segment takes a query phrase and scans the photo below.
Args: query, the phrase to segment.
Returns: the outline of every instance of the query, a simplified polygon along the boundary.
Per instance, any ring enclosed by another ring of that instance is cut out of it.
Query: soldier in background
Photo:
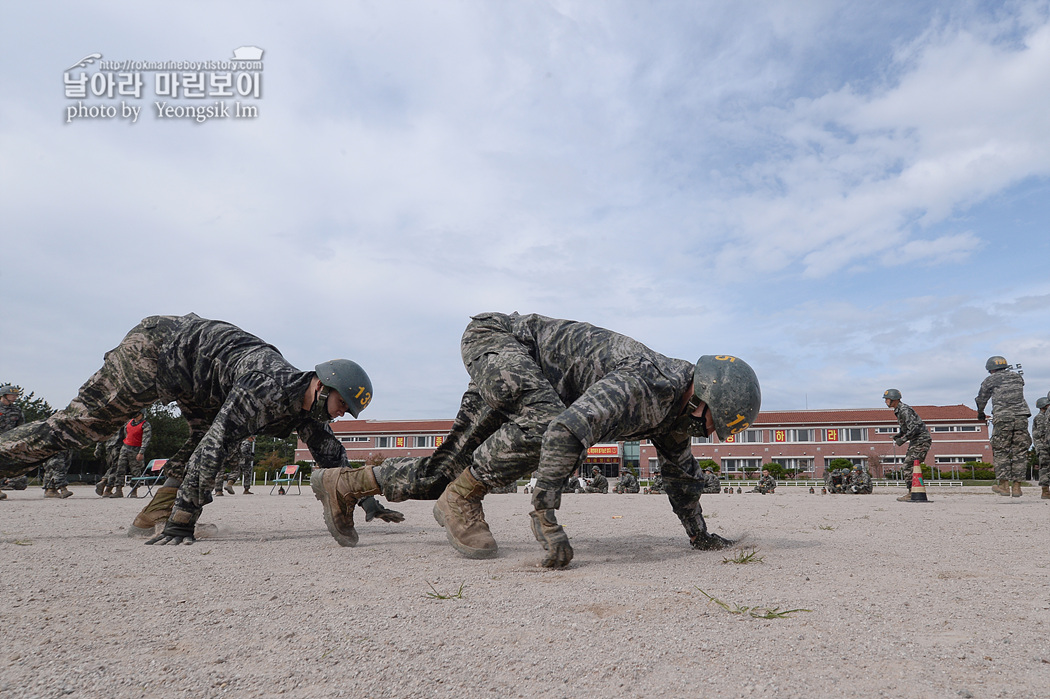
[[[979,422],[988,420],[984,410],[990,399],[993,407],[991,444],[997,484],[991,489],[999,495],[1021,497],[1021,481],[1025,479],[1027,463],[1027,454],[1032,442],[1028,427],[1030,411],[1023,394],[1024,381],[1019,372],[1013,370],[1003,356],[992,356],[986,362],[986,369],[990,374],[981,384],[976,400]]]
[[[721,486],[720,481],[717,476],[713,471],[711,467],[706,467],[703,469],[704,485],[702,493],[707,494],[721,493]]]
[[[1050,425],[1048,425],[1048,413],[1047,408],[1050,403],[1050,396],[1038,398],[1036,405],[1037,412],[1034,418],[1031,435],[1038,459],[1039,471],[1038,483],[1041,488],[1041,499],[1050,499]]]
[[[146,418],[146,413],[144,408],[141,413],[127,422],[123,429],[124,437],[120,447],[116,468],[112,475],[108,474],[107,493],[102,497],[115,498],[123,498],[123,485],[127,475],[136,476],[142,472],[145,453],[151,439],[151,427]],[[129,496],[136,497],[137,486]]]
[[[4,433],[21,425],[25,422],[23,411],[16,403],[21,394],[21,388],[14,385],[9,384],[0,387],[0,434]],[[14,489],[22,489],[7,485],[9,479],[3,478],[3,487],[10,487]],[[0,500],[6,499],[7,495],[0,491]]]
[[[716,431],[723,439],[748,427],[758,414],[761,396],[757,377],[744,360],[728,355],[705,355],[695,363],[665,357],[631,338],[586,323],[531,315],[489,313],[473,316],[461,340],[461,355],[471,380],[449,436],[431,457],[386,459],[380,466],[335,472],[314,469],[311,481],[316,496],[325,505],[326,517],[365,495],[381,493],[391,500],[438,498],[433,512],[454,549],[470,558],[491,558],[498,548],[485,520],[481,502],[488,490],[535,470],[538,478],[531,515],[533,535],[547,551],[543,567],[564,567],[574,556],[568,536],[555,517],[565,479],[582,461],[588,447],[603,441],[649,438],[658,453],[670,503],[695,549],[723,548],[732,542],[709,533],[698,502],[704,479],[690,448],[692,434],[704,436]]]
[[[848,492],[852,494],[872,494],[873,490],[873,483],[870,474],[858,464],[853,467],[849,482]]]
[[[101,497],[108,497],[112,490],[109,484],[110,479],[115,477],[119,456],[124,435],[123,426],[119,431],[105,440],[97,443],[94,452],[94,457],[102,461],[107,468],[95,485],[95,493]]]
[[[840,494],[845,493],[848,482],[849,469],[834,469],[825,472],[824,478],[825,480],[825,487],[828,493],[833,494]]]
[[[637,478],[631,470],[625,468],[621,474],[615,490],[618,493],[639,493],[640,488],[639,483]]]
[[[586,487],[584,492],[589,493],[603,493],[607,494],[609,489],[609,484],[607,479],[601,472],[598,466],[594,466],[592,469],[592,479],[590,484]]]
[[[777,485],[776,480],[771,476],[768,469],[763,469],[759,482],[751,492],[757,492],[761,494],[773,494]]]
[[[253,495],[250,491],[251,480],[254,466],[254,447],[255,437],[251,436],[241,441],[237,449],[228,455],[223,470],[216,479],[215,496],[223,496],[223,489],[231,495],[235,494],[234,485],[240,481],[243,485],[245,495]]]
[[[73,493],[68,488],[68,482],[67,475],[72,462],[73,455],[72,451],[63,451],[49,458],[44,465],[43,485],[45,498],[69,498]]]
[[[664,492],[664,484],[662,475],[659,470],[654,470],[652,476],[648,490],[647,488],[647,493],[652,494],[659,494]]]
[[[902,402],[902,393],[897,389],[892,388],[886,390],[883,396],[885,404],[893,410],[899,424],[899,431],[893,435],[894,443],[898,446],[908,443],[908,448],[905,457],[905,473],[910,474],[915,462],[923,463],[931,446],[932,442],[928,428],[912,407]],[[896,499],[900,501],[911,501],[911,492],[912,482],[911,475],[906,475],[906,482],[908,493]]]

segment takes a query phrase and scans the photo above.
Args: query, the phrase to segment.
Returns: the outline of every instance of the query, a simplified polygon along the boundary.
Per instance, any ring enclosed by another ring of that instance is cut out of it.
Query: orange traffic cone
[[[921,463],[916,459],[914,462],[913,468],[911,494],[911,502],[928,502],[926,490],[922,478]]]

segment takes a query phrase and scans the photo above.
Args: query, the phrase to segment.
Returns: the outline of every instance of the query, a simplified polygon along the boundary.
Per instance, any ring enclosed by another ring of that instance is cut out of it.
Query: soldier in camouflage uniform
[[[847,492],[851,494],[872,494],[873,490],[873,484],[869,473],[859,465],[855,465],[850,476],[849,485]]]
[[[616,493],[638,493],[640,489],[638,480],[630,470],[626,469],[621,474],[615,490]]]
[[[602,493],[607,494],[609,489],[609,484],[607,479],[601,472],[598,466],[594,466],[592,469],[592,478],[590,484],[586,486],[584,492],[589,493]]]
[[[117,465],[124,436],[123,426],[119,431],[107,439],[97,443],[93,454],[95,459],[101,459],[106,466],[106,470],[100,479],[96,482],[95,493],[101,497],[106,497],[112,492],[112,488],[109,484],[110,479],[115,477]]]
[[[847,487],[849,470],[845,469],[834,469],[825,472],[824,476],[825,482],[825,487],[828,493],[833,494],[841,494],[845,492]]]
[[[16,403],[21,394],[21,388],[10,384],[0,387],[0,434],[4,433],[21,425],[25,422],[22,410]],[[0,500],[6,499],[7,495],[0,491]],[[6,482],[9,479],[2,479]]]
[[[932,445],[932,441],[928,428],[912,407],[902,402],[902,393],[897,389],[886,389],[883,396],[885,404],[893,410],[899,424],[899,431],[893,435],[894,442],[898,447],[908,442],[908,447],[905,457],[905,472],[910,474],[916,461],[923,464]],[[908,474],[906,481],[908,493],[896,498],[900,501],[911,501],[911,495],[912,477]]]
[[[121,444],[117,461],[117,467],[111,475],[107,471],[109,493],[103,497],[118,498],[123,498],[123,486],[126,476],[138,476],[143,470],[143,463],[145,454],[151,439],[151,427],[144,411],[133,419],[128,421],[123,429],[124,438]],[[128,497],[137,497],[137,485]]]
[[[985,408],[990,399],[993,406],[991,443],[995,472],[998,483],[991,489],[1002,496],[1021,497],[1021,481],[1025,479],[1025,472],[1027,465],[1027,454],[1032,442],[1028,427],[1030,411],[1023,394],[1024,381],[1020,374],[1010,368],[1005,358],[993,355],[985,363],[989,376],[982,382],[976,401],[979,421],[986,421]]]
[[[250,490],[252,471],[254,467],[254,436],[242,440],[236,450],[230,452],[225,462],[223,470],[216,479],[215,496],[223,496],[223,489],[231,495],[235,494],[233,487],[237,482],[243,482],[244,494],[252,494]]]
[[[759,482],[751,492],[757,492],[764,495],[774,493],[777,486],[776,480],[772,477],[767,469],[763,469]]]
[[[1034,418],[1031,435],[1038,459],[1039,471],[1038,483],[1041,488],[1041,499],[1050,499],[1050,426],[1047,421],[1050,416],[1046,408],[1050,405],[1050,396],[1039,398],[1036,403],[1037,412]]]
[[[313,372],[302,372],[287,362],[276,348],[229,323],[188,316],[150,316],[133,328],[116,348],[106,354],[103,366],[82,386],[71,404],[47,419],[24,425],[0,436],[0,474],[17,474],[31,469],[33,464],[62,450],[79,448],[107,437],[144,408],[159,400],[167,403],[175,401],[189,423],[190,437],[165,466],[166,482],[133,523],[132,529],[149,534],[156,522],[167,520],[162,532],[145,543],[194,543],[194,526],[205,506],[211,502],[215,476],[229,451],[250,434],[263,434],[285,437],[296,430],[319,465],[335,468],[348,465],[345,449],[329,428],[328,421],[349,412],[355,417],[371,402],[371,383],[362,368],[346,359],[319,364]]]
[[[67,475],[72,462],[73,455],[71,451],[65,451],[54,455],[45,462],[44,467],[43,485],[45,498],[66,498],[72,496],[72,492],[68,490],[68,484]]]
[[[533,534],[547,551],[544,567],[565,567],[574,556],[567,535],[555,518],[566,476],[582,463],[588,447],[600,442],[649,439],[657,450],[671,506],[680,519],[694,549],[722,548],[732,543],[708,532],[699,503],[704,478],[690,450],[691,436],[717,432],[722,439],[749,426],[758,414],[761,394],[756,376],[746,363],[733,356],[703,356],[696,364],[666,357],[628,337],[586,323],[531,315],[489,313],[473,316],[461,340],[461,354],[471,380],[450,434],[431,457],[389,459],[379,466],[339,472],[315,470],[311,480],[316,496],[333,512],[342,500],[380,492],[392,501],[438,498],[433,512],[453,548],[469,558],[491,558],[498,550],[480,504],[487,491],[536,470],[537,480],[531,516]]]
[[[649,488],[646,490],[650,494],[659,494],[664,492],[664,485],[662,475],[659,471],[655,471],[652,475],[652,477]]]
[[[721,492],[721,486],[720,481],[717,476],[710,467],[705,467],[703,470],[704,486],[702,492],[705,494],[715,494]]]

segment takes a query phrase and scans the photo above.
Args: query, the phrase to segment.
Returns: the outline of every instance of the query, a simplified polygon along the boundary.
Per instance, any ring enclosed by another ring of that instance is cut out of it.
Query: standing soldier
[[[115,477],[119,457],[124,434],[123,426],[119,431],[105,440],[97,443],[94,452],[94,458],[102,460],[106,468],[100,479],[96,482],[95,493],[101,497],[108,497],[112,490],[109,484],[110,479]]]
[[[251,475],[254,464],[254,443],[255,437],[251,436],[241,441],[236,450],[231,452],[227,458],[223,468],[217,475],[214,494],[222,497],[224,489],[231,495],[235,494],[233,486],[238,482],[242,482],[244,486],[244,494],[254,494],[249,491]]]
[[[151,439],[151,425],[146,419],[146,413],[144,408],[141,413],[127,422],[123,430],[125,435],[119,452],[116,471],[110,478],[108,484],[110,492],[103,497],[116,498],[123,498],[123,493],[122,487],[127,475],[137,476],[141,473],[145,453]],[[128,496],[136,497],[137,485]]]
[[[1048,425],[1048,415],[1047,408],[1050,403],[1050,396],[1038,398],[1036,405],[1037,412],[1034,418],[1031,435],[1038,459],[1039,469],[1039,477],[1038,482],[1041,487],[1041,499],[1050,499],[1050,425]]]
[[[184,316],[150,316],[131,330],[116,348],[106,354],[102,368],[86,381],[70,404],[47,419],[24,425],[0,436],[0,475],[24,473],[34,464],[58,452],[100,441],[155,401],[177,402],[191,429],[188,440],[165,465],[166,482],[133,522],[131,531],[150,532],[157,522],[166,520],[163,531],[146,544],[193,544],[195,525],[204,507],[211,502],[215,476],[227,454],[241,440],[255,433],[286,437],[295,430],[320,467],[348,466],[345,448],[332,432],[327,422],[348,412],[355,417],[372,401],[372,384],[363,369],[351,360],[337,359],[317,365],[313,371],[301,371],[286,361],[275,347],[233,325],[191,314]]]
[[[1003,356],[994,356],[987,359],[986,366],[989,376],[982,382],[976,400],[979,422],[988,420],[984,410],[990,399],[993,406],[991,443],[997,484],[991,489],[999,495],[1021,497],[1021,482],[1024,478],[1027,465],[1027,455],[1032,442],[1028,427],[1030,411],[1023,394],[1024,381],[1020,374],[1012,370]]]
[[[72,492],[68,490],[68,483],[67,476],[72,460],[72,451],[63,451],[49,458],[44,465],[43,485],[45,498],[66,498],[72,496]]]
[[[0,434],[4,433],[21,425],[24,423],[24,415],[21,409],[16,403],[21,393],[21,388],[10,384],[0,387]],[[0,500],[6,499],[7,495],[0,490]]]
[[[908,447],[905,458],[905,473],[909,474],[906,479],[908,493],[898,498],[899,501],[911,501],[911,493],[912,481],[909,469],[913,468],[915,462],[924,463],[927,454],[932,445],[932,441],[928,428],[912,407],[902,402],[902,395],[898,389],[886,389],[883,396],[886,405],[893,409],[899,424],[899,431],[893,435],[893,442],[898,446],[908,443]]]
[[[588,447],[600,442],[649,439],[657,451],[669,500],[694,549],[717,549],[733,543],[708,531],[699,503],[703,482],[701,470],[690,450],[692,436],[716,433],[723,439],[750,426],[759,412],[761,396],[757,376],[744,360],[728,355],[704,355],[695,363],[666,357],[629,337],[585,323],[536,315],[485,313],[473,317],[461,340],[461,355],[471,380],[449,435],[431,457],[386,459],[380,466],[338,470],[314,469],[310,483],[323,506],[329,530],[338,541],[348,507],[365,495],[381,493],[390,500],[437,499],[433,512],[453,548],[469,558],[489,558],[497,555],[497,545],[485,521],[481,501],[490,488],[503,485],[535,470],[538,481],[532,496],[531,532],[547,552],[543,567],[566,567],[574,555],[567,534],[555,518],[566,477],[583,462]]]

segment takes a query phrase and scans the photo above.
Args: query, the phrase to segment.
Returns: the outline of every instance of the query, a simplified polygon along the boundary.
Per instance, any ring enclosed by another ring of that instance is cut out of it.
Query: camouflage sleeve
[[[994,375],[989,375],[981,384],[978,395],[976,397],[976,407],[979,412],[984,412],[984,410],[993,393],[995,386]]]
[[[681,516],[683,512],[690,511],[702,492],[704,483],[703,474],[690,448],[691,439],[689,435],[666,435],[650,438],[657,451],[665,488],[674,511]]]
[[[350,467],[345,448],[335,436],[329,425],[314,419],[308,419],[299,425],[298,430],[299,436],[306,444],[318,467],[323,468],[331,468]]]
[[[1033,441],[1033,443],[1038,444],[1043,441],[1045,434],[1045,422],[1042,413],[1036,415],[1032,422],[1032,427],[1031,434]]]
[[[915,411],[910,406],[906,406],[906,409],[901,411],[902,424],[900,429],[902,434],[901,439],[904,441],[912,441],[920,435],[924,424]]]
[[[145,454],[148,446],[149,446],[151,438],[151,427],[149,421],[143,421],[142,443],[138,453]]]

